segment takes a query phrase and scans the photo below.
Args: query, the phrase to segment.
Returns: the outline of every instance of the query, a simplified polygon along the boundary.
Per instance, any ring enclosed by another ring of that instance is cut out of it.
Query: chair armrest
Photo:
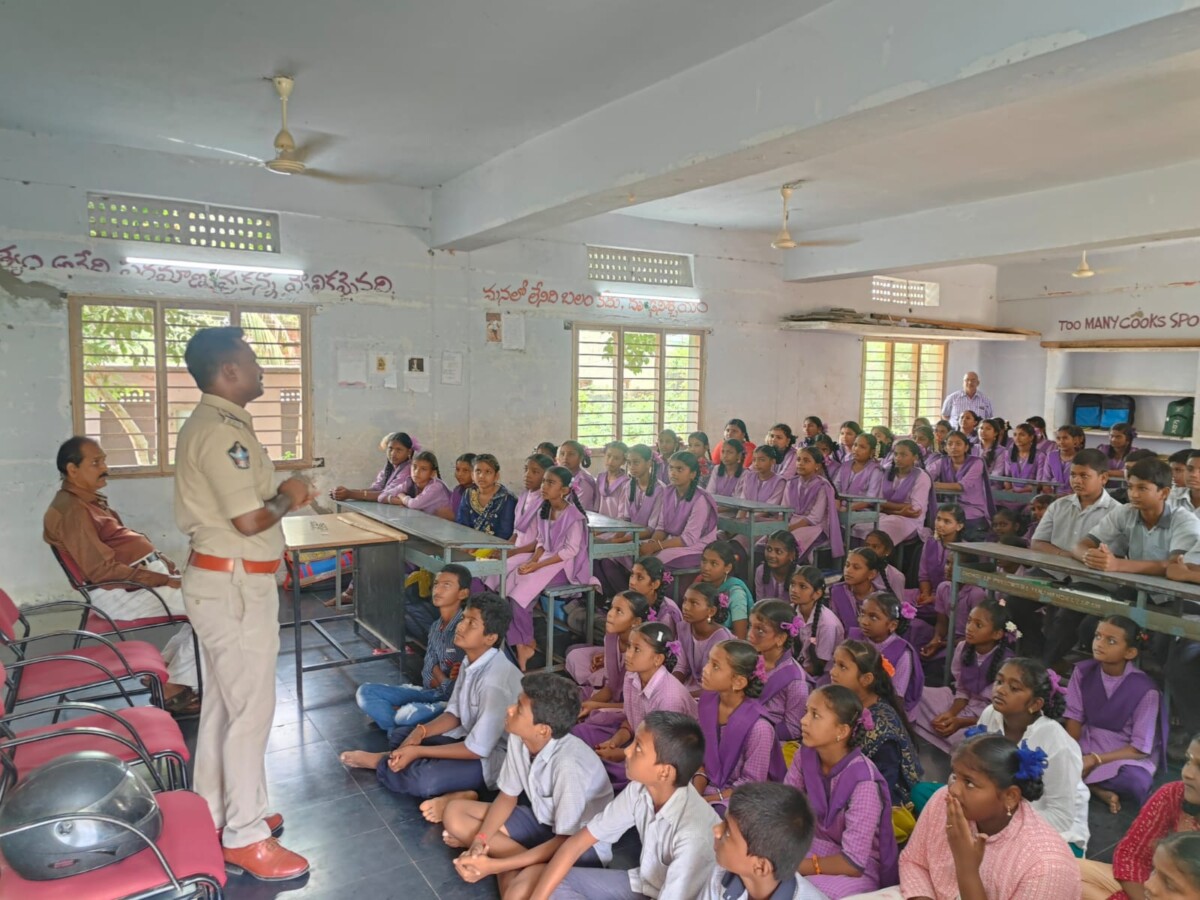
[[[90,632],[79,630],[64,630],[26,637],[13,643],[22,645],[22,650],[27,645],[36,641],[57,637],[79,636],[95,640],[107,646],[117,657],[125,667],[127,671],[132,671],[127,660],[114,643],[103,636]]]
[[[100,728],[88,727],[64,728],[35,735],[27,735],[6,739],[0,742],[0,752],[6,752],[23,745],[37,743],[52,739],[74,735],[87,735],[104,740],[110,740],[119,743],[135,753],[151,775],[159,791],[165,791],[166,787],[156,767],[141,742],[135,742],[121,735]]]
[[[184,618],[172,612],[156,588],[132,581],[122,580],[83,584],[79,589],[86,596],[89,590],[98,588],[131,587],[138,590],[144,590],[152,594],[162,607],[165,616]]]
[[[7,672],[18,671],[18,676],[14,681],[19,682],[19,674],[21,670],[30,665],[67,661],[79,662],[100,670],[113,684],[125,699],[131,708],[135,705],[131,697],[114,673],[100,663],[86,657],[65,654],[52,656],[37,657],[6,663],[5,668]]]
[[[120,640],[126,640],[125,635],[110,616],[93,603],[82,600],[62,599],[32,606],[23,607],[21,611],[23,615],[38,614],[62,607],[81,608],[97,614],[103,618],[120,638]]]
[[[109,719],[126,730],[139,746],[145,749],[145,744],[132,724],[120,716],[116,712],[98,704],[81,701],[68,701],[56,705],[52,708],[54,712],[65,711],[80,711],[88,714],[99,715]],[[0,728],[5,728],[13,722],[46,714],[49,710],[45,708],[22,711],[16,711],[0,717]],[[20,735],[8,728],[10,737],[16,738]],[[70,727],[70,719],[63,722],[65,727]]]

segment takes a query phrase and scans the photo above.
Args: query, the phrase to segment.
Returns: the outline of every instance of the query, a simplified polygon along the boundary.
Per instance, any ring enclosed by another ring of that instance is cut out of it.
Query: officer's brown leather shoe
[[[283,830],[284,820],[283,814],[277,813],[272,813],[267,815],[264,820],[268,826],[273,837],[278,837]],[[219,841],[223,833],[223,829],[216,829]]]
[[[282,847],[276,838],[269,838],[243,847],[231,849],[223,848],[224,859],[227,868],[237,873],[243,873],[264,881],[278,881],[292,879],[303,875],[309,871],[309,862],[303,857]]]

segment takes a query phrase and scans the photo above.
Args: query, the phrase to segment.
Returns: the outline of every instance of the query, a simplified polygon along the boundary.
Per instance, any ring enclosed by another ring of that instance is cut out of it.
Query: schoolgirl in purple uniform
[[[881,481],[879,494],[884,500],[876,527],[889,535],[894,546],[915,537],[925,539],[928,534],[928,518],[934,500],[932,479],[921,464],[919,446],[911,440],[903,439],[895,443],[891,463]],[[855,536],[862,537],[864,532],[871,530],[868,522],[854,527]]]
[[[960,417],[959,431],[966,437],[970,454],[978,456],[980,443],[979,426],[982,420],[972,409],[965,410]]]
[[[829,434],[820,434],[811,446],[822,454],[823,465],[826,476],[832,483],[840,467],[840,463],[837,457],[839,446]]]
[[[587,511],[596,511],[598,507],[598,493],[595,478],[587,470],[592,462],[590,453],[580,442],[573,440],[566,440],[558,447],[557,464],[570,472],[572,476],[570,486],[583,509]]]
[[[771,444],[763,444],[755,448],[751,470],[741,480],[736,496],[751,501],[772,504],[781,503],[787,482],[781,475],[777,474],[780,456],[779,450]]]
[[[673,673],[674,677],[695,693],[700,690],[700,679],[712,648],[724,640],[733,639],[733,635],[724,625],[728,610],[714,585],[699,582],[687,587],[681,610],[683,618],[678,635],[680,647],[677,664]]]
[[[871,433],[875,438],[877,442],[875,457],[879,462],[881,468],[886,469],[891,465],[893,451],[897,438],[891,429],[881,425],[871,427]]]
[[[1131,423],[1121,422],[1113,425],[1110,430],[1108,443],[1099,445],[1098,450],[1106,455],[1109,461],[1108,465],[1109,471],[1120,471],[1124,469],[1126,459],[1129,453],[1137,449],[1133,443],[1137,437],[1137,431]]]
[[[798,615],[789,602],[781,600],[761,600],[752,608],[748,640],[761,657],[765,674],[763,689],[758,699],[775,728],[775,739],[779,741],[799,740],[801,735],[800,724],[809,690],[807,675],[796,660],[793,650],[795,639],[801,632],[801,623],[797,622]]]
[[[803,423],[804,435],[799,441],[800,446],[810,447],[815,445],[818,437],[827,433],[827,427],[819,417],[815,416],[809,416],[805,418]]]
[[[584,702],[581,711],[581,720],[599,723],[612,723],[613,731],[620,721],[621,693],[625,673],[624,657],[632,631],[645,620],[650,608],[644,597],[634,591],[625,591],[615,597],[606,616],[604,641],[601,647],[583,646],[569,650],[564,661],[564,670],[580,687]]]
[[[996,417],[983,420],[979,426],[979,441],[976,447],[976,453],[983,460],[989,474],[997,475],[1002,473],[1005,458],[1009,449],[1008,426],[1004,419]]]
[[[920,449],[920,457],[923,465],[927,470],[930,465],[942,457],[936,450],[936,438],[932,426],[922,425],[915,428],[912,439]]]
[[[884,472],[875,458],[877,443],[874,435],[864,432],[856,436],[851,449],[851,456],[843,460],[834,483],[839,496],[853,496],[880,497]]]
[[[873,585],[877,591],[888,591],[915,604],[918,594],[917,589],[907,589],[906,584],[906,577],[891,561],[895,548],[890,537],[886,532],[877,529],[868,533],[863,540],[863,546],[874,551],[880,560],[882,568]]]
[[[672,456],[684,448],[677,434],[671,429],[663,429],[659,434],[655,446],[658,480],[664,484],[669,484],[669,461]]]
[[[916,648],[903,637],[916,610],[888,592],[880,592],[869,595],[862,604],[857,628],[847,632],[851,639],[864,638],[874,644],[882,656],[890,662],[896,671],[892,678],[897,695],[903,699],[906,711],[911,714],[916,710],[924,688],[924,675]]]
[[[802,740],[783,782],[803,792],[809,799],[816,822],[810,855],[800,864],[799,873],[831,900],[869,892],[898,883],[898,853],[892,822],[891,790],[874,764],[858,748],[870,723],[864,720],[862,704],[850,689],[830,684],[811,693],[807,702]],[[853,870],[855,875],[817,873],[846,868]]]
[[[830,592],[830,608],[841,621],[845,632],[849,634],[851,630],[857,627],[862,605],[866,598],[876,590],[875,581],[884,568],[884,563],[875,552],[864,547],[859,547],[850,550],[846,555],[843,567],[842,581],[834,585]]]
[[[736,639],[722,642],[714,646],[702,674],[703,691],[699,699],[698,717],[705,740],[704,767],[693,781],[704,797],[720,815],[724,813],[730,792],[741,784],[766,781],[779,782],[787,772],[775,731],[775,725],[758,699],[764,687],[765,673],[763,662],[752,645],[745,641]]]
[[[775,472],[783,479],[789,481],[796,477],[796,437],[788,424],[778,423],[772,426],[766,437],[766,443],[774,447],[779,452],[779,459],[775,467]]]
[[[793,622],[797,630],[792,639],[796,658],[808,675],[810,686],[823,675],[837,645],[844,639],[845,630],[839,617],[829,608],[825,580],[822,572],[815,566],[802,566],[794,572],[789,585],[789,600],[797,615]]]
[[[756,568],[754,580],[754,595],[757,600],[772,599],[787,600],[791,576],[797,567],[799,552],[798,545],[792,533],[785,529],[780,529],[768,535],[764,545],[764,562]]]
[[[1047,432],[1047,424],[1044,418],[1035,415],[1027,418],[1026,422],[1034,428],[1036,436],[1036,444],[1040,455],[1045,456],[1049,454],[1055,450],[1056,446],[1055,440],[1051,439]]]
[[[711,449],[708,435],[701,431],[694,431],[688,436],[686,449],[697,457],[700,466],[703,483],[707,487],[707,481],[713,466],[711,459]]]
[[[649,605],[646,621],[666,624],[677,636],[682,629],[683,618],[680,608],[675,601],[666,595],[666,589],[673,576],[665,568],[656,556],[641,557],[630,570],[628,589],[643,594]]]
[[[998,474],[1004,476],[1025,479],[1039,479],[1044,469],[1046,456],[1038,448],[1036,432],[1031,423],[1020,423],[1014,430],[1013,446],[1004,454],[1002,466]],[[1036,491],[1034,486],[1028,485],[1005,483],[1004,490],[1033,495]],[[1007,501],[1002,505],[1009,506],[1024,505]]]
[[[792,508],[787,528],[796,540],[799,559],[805,559],[813,547],[827,539],[834,557],[841,556],[843,549],[842,533],[838,515],[835,489],[825,470],[825,458],[817,447],[799,449],[797,456],[797,478],[788,483],[784,496],[784,504]]]
[[[625,469],[629,449],[623,442],[613,441],[605,445],[605,469],[595,480],[597,499],[596,512],[609,517],[624,520],[628,515],[628,486],[630,478]]]
[[[644,541],[654,533],[651,524],[658,515],[665,495],[669,489],[657,480],[652,459],[652,451],[647,445],[639,444],[629,448],[627,457],[629,473],[629,479],[624,488],[625,496],[625,515],[621,517],[632,523],[645,526],[639,535],[639,540]],[[605,595],[610,597],[625,589],[633,559],[632,548],[630,555],[596,560],[593,567],[600,581]],[[619,543],[632,542],[632,536],[625,534],[600,539]]]
[[[669,570],[697,566],[704,548],[717,537],[718,516],[715,501],[699,484],[699,468],[697,459],[687,451],[680,451],[672,456],[669,465],[670,485],[666,486],[658,515],[649,525],[654,530],[651,538],[642,544],[642,551],[657,555]]]
[[[834,457],[841,464],[853,459],[853,448],[856,438],[863,433],[862,427],[856,421],[848,420],[840,425],[838,441]]]
[[[1044,456],[1039,476],[1041,480],[1054,482],[1055,488],[1045,487],[1042,491],[1063,494],[1070,492],[1070,469],[1080,441],[1085,441],[1086,437],[1082,429],[1073,425],[1064,425],[1057,430],[1057,450]]]
[[[1105,803],[1114,814],[1120,811],[1122,798],[1142,806],[1149,795],[1156,769],[1156,757],[1166,743],[1167,710],[1160,706],[1160,693],[1153,679],[1132,665],[1145,641],[1145,632],[1127,616],[1113,615],[1100,621],[1093,641],[1092,659],[1076,664],[1068,686],[1064,724],[1069,734],[1078,741],[1083,758],[1083,780],[1093,795]]]
[[[934,479],[936,491],[954,491],[958,493],[956,501],[962,507],[966,517],[965,539],[971,541],[982,540],[988,532],[990,519],[994,509],[988,476],[982,460],[977,457],[970,456],[966,437],[960,432],[955,431],[947,439],[947,455],[930,474]]]
[[[439,468],[436,456],[431,451],[423,451],[414,456],[412,468],[412,495],[406,494],[393,495],[388,502],[403,506],[448,520],[452,520],[451,490],[441,481]]]
[[[385,451],[386,459],[384,468],[379,472],[369,488],[362,490],[349,489],[339,485],[330,492],[334,500],[360,500],[386,502],[390,496],[408,493],[412,485],[411,468],[411,460],[414,453],[419,451],[419,445],[405,432],[393,432],[385,436],[379,447]]]
[[[723,442],[720,462],[710,472],[706,488],[713,497],[737,497],[741,482],[748,470],[742,465],[745,452],[742,442],[736,439],[728,439]]]
[[[910,640],[921,649],[921,656],[926,659],[936,659],[946,648],[948,629],[948,617],[937,612],[937,596],[940,585],[947,580],[946,572],[949,544],[962,541],[966,524],[965,513],[957,504],[950,503],[939,506],[935,518],[933,539],[926,542],[923,548],[918,570],[919,590],[917,604],[918,616],[910,630]]]

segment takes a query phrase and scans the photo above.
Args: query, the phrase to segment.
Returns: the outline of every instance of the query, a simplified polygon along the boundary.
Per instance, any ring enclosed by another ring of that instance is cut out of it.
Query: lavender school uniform
[[[802,614],[797,613],[802,623],[793,644],[798,662],[802,665],[814,657],[827,663],[832,659],[835,648],[845,639],[845,630],[841,620],[827,604],[815,605],[809,619],[805,620]],[[809,687],[815,685],[815,679],[809,677]],[[814,619],[816,619],[814,634]]]
[[[765,781],[780,783],[787,771],[779,745],[775,738],[775,728],[759,701],[746,697],[722,727],[719,723],[719,695],[706,690],[698,700],[698,717],[705,740],[704,765],[709,784],[705,792],[706,797],[716,792],[726,793],[742,783]],[[713,803],[714,811],[724,814],[726,803]]]
[[[928,473],[915,465],[907,476],[889,479],[885,476],[881,483],[881,497],[886,502],[912,505],[920,514],[912,518],[881,512],[876,527],[888,534],[894,544],[898,545],[914,537],[927,541],[931,524],[928,520],[930,509],[936,509],[932,479]],[[872,528],[868,522],[854,526],[853,533],[858,538],[865,538]]]
[[[881,643],[874,644],[879,653],[893,665],[895,672],[892,678],[896,693],[904,702],[906,713],[913,714],[919,704],[924,688],[924,675],[919,654],[916,648],[903,637],[893,633]],[[867,640],[861,630],[856,627],[847,631],[848,638],[863,641]]]
[[[581,504],[586,511],[597,511],[599,500],[596,479],[582,466],[573,476],[570,487],[575,493]]]
[[[849,587],[842,581],[829,588],[829,607],[840,620],[844,630],[847,634],[858,628],[858,620],[861,609],[861,601],[856,598]]]
[[[623,473],[614,479],[610,478],[609,473],[606,471],[596,478],[597,506],[595,511],[608,517],[625,520],[629,511],[629,487],[630,477]]]
[[[1069,490],[1069,479],[1073,456],[1065,460],[1061,456],[1060,452],[1056,449],[1051,453],[1047,454],[1043,459],[1038,475],[1039,479],[1054,482],[1059,488],[1059,493],[1064,493]]]
[[[716,504],[711,496],[697,485],[690,500],[682,499],[674,487],[665,488],[657,517],[650,522],[649,528],[663,531],[668,537],[681,538],[684,546],[661,550],[657,555],[666,567],[673,569],[692,567],[698,565],[704,547],[716,539],[718,519]]]
[[[649,529],[652,523],[659,514],[665,494],[671,489],[664,486],[652,478],[650,484],[653,488],[653,493],[648,494],[632,479],[626,486],[627,506],[626,520]],[[594,568],[606,595],[611,597],[628,587],[628,575],[634,563],[632,554],[625,556],[604,558],[595,562]]]
[[[982,460],[977,457],[967,456],[960,467],[956,468],[949,457],[943,458],[935,470],[929,471],[935,482],[958,483],[962,486],[962,491],[954,500],[963,508],[969,528],[986,528],[995,510],[990,488],[990,483]]]
[[[784,492],[788,482],[779,475],[773,473],[768,479],[761,479],[754,471],[747,471],[741,480],[737,496],[745,500],[776,505],[783,505]],[[746,536],[740,534],[735,536],[734,540],[741,545],[743,549],[748,549],[748,540]],[[765,543],[765,538],[759,540],[760,544]]]
[[[510,644],[528,644],[534,641],[532,613],[528,609],[546,588],[558,584],[586,584],[592,581],[590,562],[587,551],[586,518],[573,504],[568,504],[556,518],[537,518],[538,535],[537,544],[544,549],[544,556],[560,556],[562,561],[527,574],[517,573],[520,563],[509,562],[506,583],[512,603],[513,621],[507,638]]]
[[[861,470],[854,472],[854,464],[849,461],[844,461],[837,474],[835,482],[839,496],[849,496],[880,497],[883,477],[883,471],[876,460],[869,460]]]
[[[673,635],[678,638],[683,629],[683,622],[682,613],[679,607],[670,597],[665,596],[660,598],[657,612],[651,609],[648,621],[654,621],[665,625],[671,629]]]
[[[408,508],[437,516],[440,512],[452,510],[452,506],[450,489],[439,479],[433,479],[414,497],[409,501]]]
[[[796,461],[797,447],[794,445],[785,450],[781,461],[774,466],[774,472],[786,481],[794,480],[797,476],[796,465]]]
[[[833,484],[819,475],[814,475],[807,479],[798,478],[788,483],[783,502],[793,510],[788,524],[799,547],[799,560],[806,559],[811,550],[824,538],[828,541],[832,555],[836,558],[843,555],[843,540]],[[804,518],[811,524],[794,527],[796,522]]]
[[[684,624],[677,637],[681,647],[681,654],[673,674],[683,676],[683,684],[691,690],[699,690],[702,671],[708,660],[712,648],[722,641],[733,639],[733,634],[723,626],[719,626],[708,638],[701,640],[696,639],[690,627]]]
[[[977,718],[991,703],[994,681],[986,677],[997,654],[1004,660],[1012,656],[1011,649],[1002,641],[986,654],[977,654],[972,665],[964,665],[963,658],[967,646],[964,642],[957,645],[951,665],[955,688],[941,687],[925,687],[918,707],[912,719],[913,726],[926,741],[948,754],[965,739],[966,729],[960,729],[947,738],[939,734],[932,726],[933,719],[947,711],[957,699],[967,700],[966,705],[957,716],[961,718]]]
[[[714,467],[710,474],[706,488],[714,497],[735,497],[740,496],[739,492],[741,481],[747,476],[748,471],[744,469],[739,475],[723,475],[719,473],[719,467]]]
[[[379,492],[378,501],[385,502],[392,496],[397,496],[408,493],[412,487],[411,460],[408,460],[394,468],[390,476],[386,475],[387,471],[386,467],[378,473],[369,490]]]
[[[754,591],[755,599],[760,601],[766,599],[778,599],[789,602],[789,587],[788,580],[778,581],[767,571],[765,563],[759,565],[755,571],[754,580]]]
[[[621,687],[625,673],[624,656],[620,649],[620,637],[606,633],[601,647],[587,646],[576,647],[568,651],[564,663],[565,672],[583,689],[583,699],[587,699],[598,689],[605,686],[611,686],[612,694],[611,702],[617,703],[621,702]],[[604,665],[596,671],[592,671],[591,664],[597,651],[603,654]]]
[[[1081,722],[1083,727],[1079,742],[1082,755],[1109,753],[1130,746],[1148,755],[1142,759],[1107,762],[1097,766],[1083,778],[1085,784],[1115,791],[1140,803],[1149,795],[1156,767],[1156,756],[1165,747],[1168,724],[1166,706],[1159,703],[1160,694],[1152,678],[1129,664],[1120,676],[1107,676],[1096,660],[1087,660],[1076,665],[1068,687],[1066,717]]]
[[[799,740],[801,735],[800,722],[805,712],[808,690],[806,674],[791,654],[787,652],[777,663],[768,676],[762,692],[757,701],[763,708],[766,716],[775,727],[775,736],[778,741]]]
[[[800,746],[783,782],[807,794],[816,821],[816,828],[810,852],[818,856],[842,854],[863,873],[859,876],[813,875],[808,881],[832,900],[875,890],[882,886],[898,884],[898,851],[892,825],[891,790],[873,763],[855,747],[825,775],[816,751]]]
[[[1024,461],[1019,458],[1014,461],[1008,452],[1004,455],[1002,464],[997,474],[1007,477],[1035,480],[1041,478],[1046,457],[1035,449],[1031,449],[1029,456]],[[1014,484],[1010,486],[1014,492],[1029,493],[1032,500],[1034,488],[1028,485]],[[1027,505],[1028,501],[1003,501],[999,504],[1015,509],[1020,509]]]

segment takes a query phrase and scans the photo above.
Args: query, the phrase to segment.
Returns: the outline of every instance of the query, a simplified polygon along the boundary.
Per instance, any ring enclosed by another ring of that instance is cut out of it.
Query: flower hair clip
[[[890,677],[894,677],[896,671],[894,665],[885,657],[881,657],[881,666],[888,675]]]
[[[803,622],[800,616],[796,616],[791,621],[780,623],[780,629],[794,639],[799,635]]]
[[[862,729],[868,732],[874,730],[875,726],[873,715],[869,708],[864,708],[860,716],[859,723]]]
[[[998,605],[1002,607],[1006,607],[1007,602],[1005,597],[999,597],[996,601]]]
[[[1010,620],[1005,624],[1006,640],[1013,644],[1024,636],[1017,626],[1016,623]]]
[[[917,613],[916,607],[908,601],[904,601],[900,607],[900,614],[902,618],[909,620],[914,619]]]
[[[660,580],[663,585],[671,585],[674,581],[674,576],[669,570],[665,570]]]
[[[1048,761],[1048,756],[1042,748],[1030,748],[1026,740],[1022,740],[1017,749],[1019,765],[1015,778],[1019,780],[1036,780],[1042,777],[1047,767]]]
[[[729,597],[728,593],[722,592],[717,595],[718,606],[722,609],[727,609],[729,606]]]
[[[659,621],[658,620],[657,611],[651,608],[647,611],[646,621],[652,623]]]
[[[681,644],[678,640],[675,640],[667,642],[666,647],[667,652],[677,658],[680,658],[682,654],[682,649]]]
[[[1066,692],[1061,683],[1061,678],[1055,670],[1051,669],[1047,672],[1051,687],[1052,693],[1056,693],[1065,694]]]
[[[767,674],[764,659],[759,655],[753,674],[760,682],[765,682],[767,678]]]

